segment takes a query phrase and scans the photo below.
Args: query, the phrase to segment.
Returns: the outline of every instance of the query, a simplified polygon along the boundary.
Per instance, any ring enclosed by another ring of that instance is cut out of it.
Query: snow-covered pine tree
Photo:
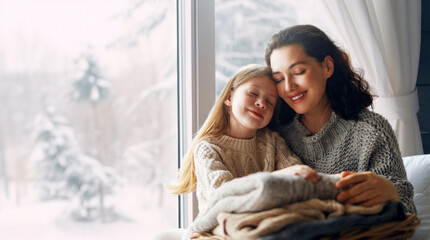
[[[73,82],[73,90],[71,96],[73,101],[80,102],[89,102],[95,104],[106,99],[110,92],[110,85],[108,81],[103,78],[101,71],[95,59],[92,54],[88,53],[84,54],[77,60],[78,70],[77,78]]]
[[[38,169],[37,183],[41,190],[41,195],[42,199],[67,199],[71,197],[70,187],[67,183],[67,177],[65,173],[68,167],[75,165],[79,157],[75,140],[72,129],[68,126],[65,118],[56,114],[54,108],[48,106],[43,113],[37,115],[33,123],[34,132],[33,135],[34,142],[33,155],[36,159],[36,166]]]
[[[80,155],[77,164],[74,164],[68,167],[65,173],[67,177],[67,186],[76,186],[73,190],[74,194],[73,203],[74,205],[71,212],[72,218],[79,221],[93,221],[99,219],[103,221],[115,221],[118,215],[113,208],[105,209],[102,212],[100,208],[100,186],[103,186],[104,196],[113,193],[116,186],[120,185],[122,181],[112,168],[105,166],[95,159],[85,155]]]
[[[81,71],[78,72],[78,76],[73,83],[73,88],[71,96],[73,101],[78,102],[85,102],[91,104],[93,125],[93,144],[92,153],[94,158],[98,160],[101,164],[105,163],[102,153],[102,147],[100,125],[100,121],[98,111],[98,103],[99,103],[107,98],[110,92],[110,85],[108,81],[103,78],[99,67],[95,59],[91,53],[85,53],[78,61],[78,65]],[[104,199],[106,186],[105,186],[103,181],[100,181],[98,186],[99,190],[99,209],[101,218],[105,219],[105,206]]]
[[[37,184],[41,191],[41,196],[43,200],[63,199],[74,199],[71,211],[72,218],[76,220],[91,220],[104,219],[99,207],[100,186],[103,186],[104,195],[113,193],[114,189],[121,181],[119,177],[112,168],[103,165],[93,158],[82,154],[77,144],[73,130],[67,123],[66,119],[56,113],[53,107],[49,107],[42,113],[37,115],[33,123],[34,131],[34,147],[31,155],[36,159],[35,165],[38,169],[36,178]],[[114,213],[112,208],[109,216],[109,220],[119,215]]]

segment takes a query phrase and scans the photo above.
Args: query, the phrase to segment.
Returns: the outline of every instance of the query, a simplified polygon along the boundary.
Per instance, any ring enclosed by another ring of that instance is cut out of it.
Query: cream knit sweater
[[[257,131],[257,135],[250,139],[237,139],[225,135],[218,138],[214,138],[200,142],[196,147],[194,151],[195,170],[197,179],[197,187],[196,192],[199,204],[199,211],[204,211],[214,191],[224,183],[236,178],[262,171],[270,172],[297,164],[301,164],[300,159],[288,149],[283,138],[281,138],[277,133],[265,128]]]

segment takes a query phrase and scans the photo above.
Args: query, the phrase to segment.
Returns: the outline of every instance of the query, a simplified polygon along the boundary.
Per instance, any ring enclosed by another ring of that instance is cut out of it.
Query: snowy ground
[[[143,191],[136,188],[123,189],[112,201],[118,212],[129,219],[106,223],[100,222],[73,222],[68,216],[67,212],[71,202],[63,201],[59,201],[41,202],[28,197],[18,205],[15,197],[12,201],[5,198],[2,192],[0,196],[0,239],[5,240],[118,240],[122,239],[133,240],[152,239],[153,236],[163,229],[176,227],[177,223],[177,218],[176,197],[166,194],[163,207],[159,207],[153,196],[148,197],[149,190]]]

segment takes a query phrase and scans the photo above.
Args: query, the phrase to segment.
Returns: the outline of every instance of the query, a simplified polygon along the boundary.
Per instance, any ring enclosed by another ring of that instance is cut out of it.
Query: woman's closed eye
[[[301,75],[305,73],[307,71],[304,69],[295,69],[294,71],[294,75]]]

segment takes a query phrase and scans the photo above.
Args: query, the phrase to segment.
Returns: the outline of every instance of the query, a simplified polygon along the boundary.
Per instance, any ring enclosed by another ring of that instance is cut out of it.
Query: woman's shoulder
[[[368,128],[375,131],[381,131],[392,130],[391,126],[386,118],[379,114],[374,112],[367,109],[363,109],[359,114],[359,118],[356,125],[362,128]]]
[[[355,125],[355,130],[361,134],[358,134],[362,137],[365,135],[372,138],[377,138],[381,140],[385,139],[385,141],[395,141],[396,137],[394,131],[392,127],[386,118],[379,114],[366,109],[359,113],[359,118]]]

